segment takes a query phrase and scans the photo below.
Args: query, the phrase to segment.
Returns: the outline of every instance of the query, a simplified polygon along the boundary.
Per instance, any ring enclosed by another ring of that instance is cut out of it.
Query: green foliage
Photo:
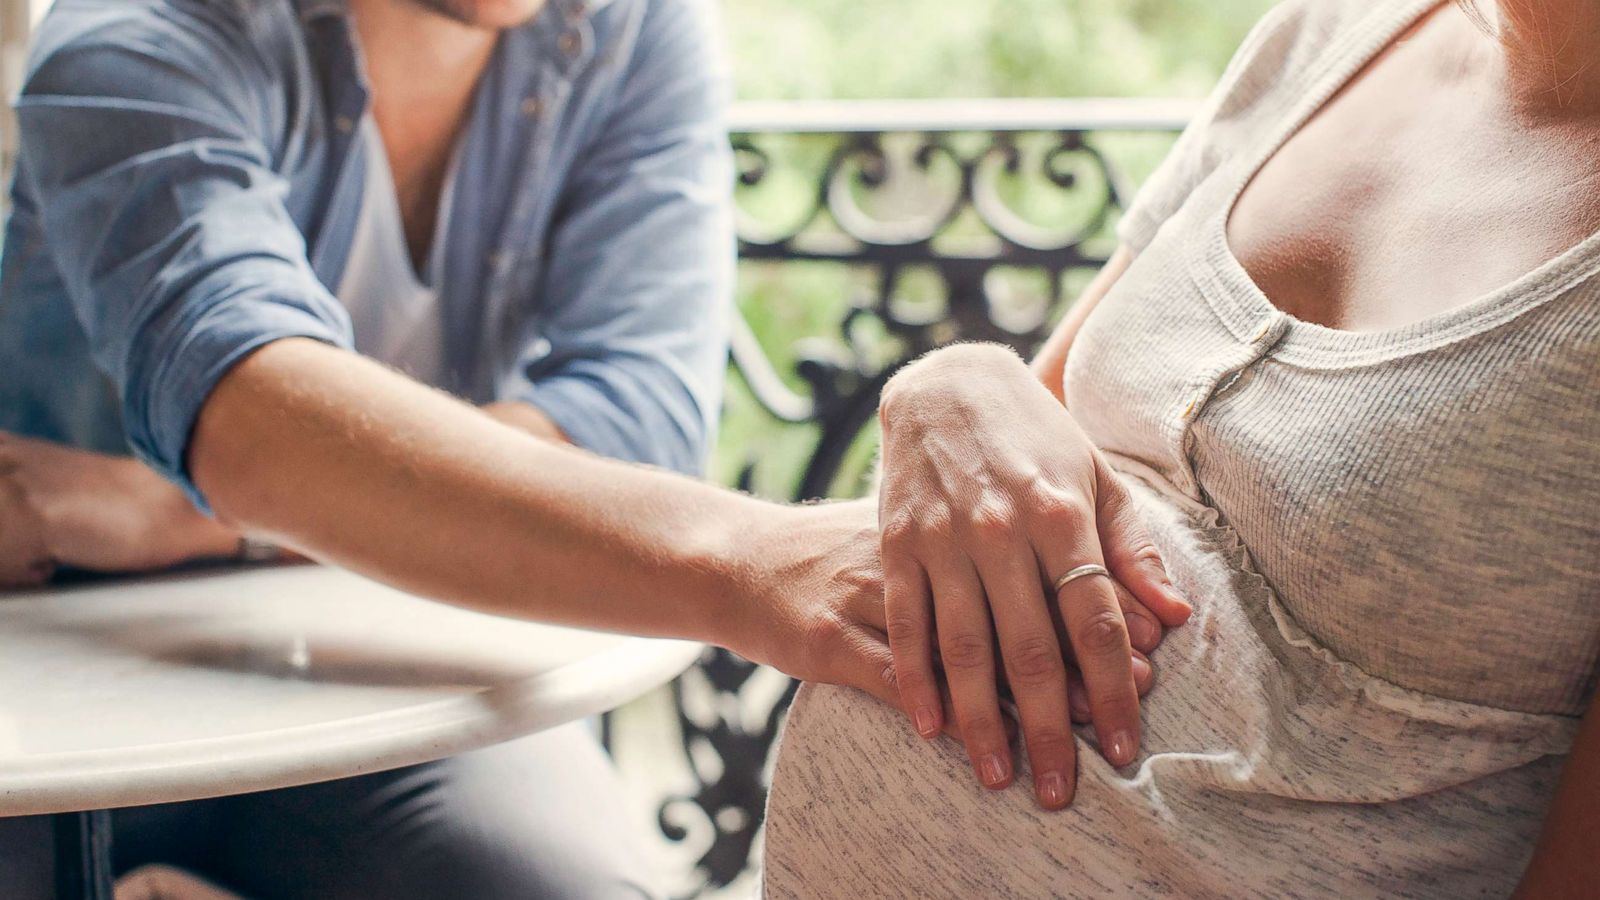
[[[723,7],[740,98],[759,99],[1110,96],[1198,96],[1206,93],[1250,25],[1272,4],[1268,0],[862,0],[727,0]]]
[[[740,98],[757,100],[1102,96],[1204,96],[1269,0],[730,0],[722,5]],[[838,325],[852,300],[871,293],[874,273],[838,265],[745,263],[740,268],[739,308],[777,368],[797,391],[805,388],[794,374],[797,345],[844,344]],[[774,423],[736,375],[730,377],[714,478],[733,484],[747,465],[757,463],[752,487],[760,494],[789,497],[818,437],[815,427]],[[781,225],[807,206],[829,150],[825,139],[793,139],[759,190],[741,195],[741,205],[754,219]],[[1058,227],[1074,222],[1084,191],[1069,196],[1037,180],[1001,185],[1009,206],[1036,224]],[[1092,139],[1136,187],[1171,145],[1171,136],[1107,134]],[[853,450],[833,493],[842,496],[862,491],[877,440],[871,426]],[[908,278],[897,301],[937,308],[942,303],[936,277]],[[958,221],[949,238],[982,240],[981,230]],[[1018,273],[1016,281],[1033,294],[1044,293],[1036,273]],[[1062,295],[1075,296],[1088,274],[1074,271],[1066,280]]]

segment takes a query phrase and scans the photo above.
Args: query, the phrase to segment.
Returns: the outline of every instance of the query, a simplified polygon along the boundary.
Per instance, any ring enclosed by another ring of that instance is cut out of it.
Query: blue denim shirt
[[[186,488],[203,507],[184,466],[187,438],[205,397],[231,365],[267,341],[299,335],[351,348],[349,317],[327,287],[339,283],[356,225],[366,165],[357,127],[369,100],[352,26],[341,0],[57,0],[37,33],[17,107],[21,147],[0,268],[0,428],[101,450],[131,451]],[[476,92],[461,155],[439,285],[446,325],[443,387],[473,402],[523,400],[545,411],[577,444],[606,455],[693,472],[702,469],[720,400],[732,280],[731,169],[723,119],[727,82],[708,0],[618,0],[585,9],[580,0],[552,0],[531,23],[504,33]]]

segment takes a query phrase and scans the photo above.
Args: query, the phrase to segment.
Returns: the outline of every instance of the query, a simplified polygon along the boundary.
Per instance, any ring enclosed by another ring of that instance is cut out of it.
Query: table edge
[[[0,771],[0,817],[82,811],[192,800],[296,786],[415,765],[482,748],[611,710],[671,680],[689,667],[705,649],[701,644],[666,639],[628,638],[614,646],[522,681],[422,705],[295,729],[295,743],[266,739],[257,734],[143,748],[144,762],[137,753],[94,751],[76,755],[83,763],[32,776],[10,777]],[[191,753],[179,761],[170,759],[175,747],[186,747]],[[619,668],[629,671],[629,678],[614,677]]]

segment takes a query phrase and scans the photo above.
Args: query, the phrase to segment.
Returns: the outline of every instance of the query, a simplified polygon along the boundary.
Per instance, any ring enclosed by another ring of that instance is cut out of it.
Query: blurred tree
[[[1243,36],[1274,0],[724,0],[726,32],[740,100],[1122,96],[1202,96],[1212,87]],[[743,315],[780,374],[796,389],[804,389],[794,369],[797,345],[840,342],[839,325],[851,298],[874,291],[874,271],[840,264],[748,263],[741,265],[738,300]],[[730,380],[713,477],[736,482],[752,461],[760,460],[750,484],[760,494],[789,497],[818,437],[813,425],[784,425],[770,418],[736,376]],[[777,161],[761,191],[741,195],[746,210],[761,219],[806,206],[830,144],[825,139],[808,153]],[[1170,145],[1170,136],[1094,135],[1094,139],[1135,183],[1149,173]],[[1045,221],[1060,217],[1060,191],[1023,188],[1005,198],[1020,212]],[[848,469],[859,475],[873,452],[875,433],[869,428]],[[938,304],[938,296],[922,296],[913,278],[901,287],[916,300]],[[839,494],[856,493],[864,485],[847,477],[835,487]]]
[[[1273,0],[911,0],[727,0],[723,7],[741,99],[894,98],[949,97],[1202,95],[1210,88],[1245,32]]]

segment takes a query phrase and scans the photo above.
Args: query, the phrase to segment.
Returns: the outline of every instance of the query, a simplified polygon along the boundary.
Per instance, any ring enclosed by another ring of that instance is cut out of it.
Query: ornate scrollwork
[[[891,374],[910,359],[950,340],[1000,340],[1026,353],[1043,338],[1062,299],[1063,273],[1104,264],[1109,227],[1127,195],[1120,172],[1094,138],[1099,130],[1176,132],[1184,121],[1172,108],[1108,110],[1103,102],[1030,104],[1019,116],[1012,100],[1009,119],[999,122],[985,104],[881,105],[884,123],[916,119],[915,128],[874,125],[867,106],[795,107],[735,134],[741,255],[749,263],[823,262],[850,267],[870,275],[871,289],[851,299],[831,336],[810,336],[794,355],[793,380],[785,379],[745,322],[736,323],[732,364],[762,408],[779,422],[814,424],[818,439],[789,499],[828,497],[851,447],[874,419],[878,393]],[[669,839],[684,840],[688,818],[712,832],[709,847],[698,859],[699,889],[728,885],[747,868],[762,819],[770,752],[795,685],[758,692],[751,687],[771,674],[724,651],[710,649],[697,667],[673,685],[679,723],[695,777],[694,790],[663,802],[658,823]],[[934,273],[943,307],[902,303],[902,291],[913,272]],[[1029,297],[1012,283],[1025,274],[1046,285]],[[753,202],[766,190],[784,188],[790,197],[774,204]],[[760,460],[751,459],[743,468],[739,486],[750,489]],[[1039,209],[1054,211],[1050,221],[1040,221]]]

